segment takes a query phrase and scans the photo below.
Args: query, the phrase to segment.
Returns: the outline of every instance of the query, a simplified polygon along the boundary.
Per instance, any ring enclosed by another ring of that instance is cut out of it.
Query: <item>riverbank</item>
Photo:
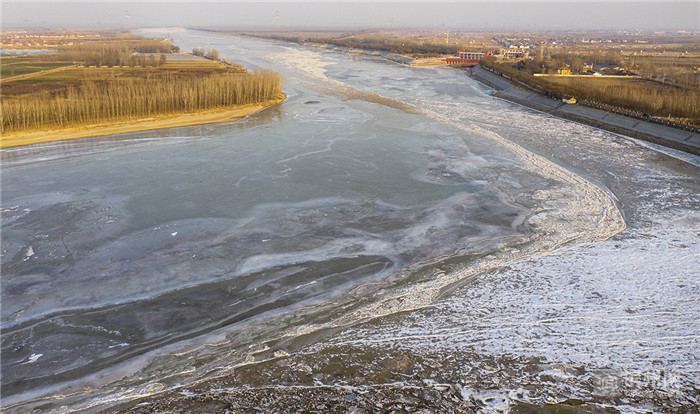
[[[40,143],[75,139],[87,137],[110,135],[133,132],[205,124],[235,121],[282,102],[287,97],[282,93],[277,99],[267,101],[257,104],[244,105],[226,109],[209,110],[192,113],[167,115],[119,122],[107,123],[68,128],[14,133],[3,135],[0,139],[0,148],[12,147]]]
[[[314,44],[306,42],[307,43],[300,43],[300,45],[313,48],[329,50],[336,52],[354,55],[372,56],[411,66],[425,66],[446,65],[445,57],[419,57],[417,58],[405,55],[378,50],[355,48],[351,48],[329,44]]]
[[[511,84],[509,80],[491,73],[478,66],[467,70],[471,77],[482,83],[495,89],[494,96],[565,119],[585,124],[611,132],[632,137],[696,155],[700,155],[700,135],[690,132],[619,115],[591,108],[568,104],[548,98],[533,91],[521,89]]]
[[[325,43],[305,41],[298,41],[248,34],[237,34],[238,36],[256,39],[285,42],[315,49],[327,50],[335,52],[353,55],[372,56],[411,66],[425,66],[446,65],[446,57],[451,55],[446,55],[439,57],[414,57],[404,54],[395,53],[387,51],[374,49],[342,46],[331,43]],[[215,31],[214,33],[229,35],[224,31]]]

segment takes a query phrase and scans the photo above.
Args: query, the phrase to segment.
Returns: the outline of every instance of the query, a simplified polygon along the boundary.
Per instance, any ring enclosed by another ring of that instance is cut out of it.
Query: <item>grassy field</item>
[[[196,59],[192,60],[174,60],[158,67],[72,67],[61,71],[46,73],[38,73],[34,75],[6,81],[2,83],[2,95],[4,99],[25,94],[49,91],[54,93],[78,86],[82,83],[88,81],[102,82],[120,79],[148,78],[155,79],[168,76],[183,77],[195,77],[218,73],[231,73],[240,72],[238,68],[233,68],[223,63],[205,59]]]
[[[40,54],[34,55],[24,55],[4,54],[0,56],[0,79],[4,79],[16,76],[39,72],[72,65],[72,62],[62,61],[47,61],[45,57]]]

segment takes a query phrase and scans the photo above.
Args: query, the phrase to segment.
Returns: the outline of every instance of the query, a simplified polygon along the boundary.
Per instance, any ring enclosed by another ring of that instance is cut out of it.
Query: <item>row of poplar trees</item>
[[[70,61],[87,66],[157,66],[164,63],[165,59],[156,60],[154,56],[134,55],[134,52],[155,54],[156,53],[170,53],[180,50],[177,46],[165,42],[144,40],[136,42],[121,41],[123,42],[93,43],[80,44],[64,48],[53,55],[54,59],[62,61]]]
[[[279,98],[281,81],[278,73],[271,71],[257,71],[240,73],[226,72],[193,77],[187,77],[168,75],[157,78],[116,79],[106,82],[88,81],[59,93],[44,92],[8,97],[0,102],[2,113],[2,133],[87,125],[149,117],[161,114],[172,114],[258,103]]]

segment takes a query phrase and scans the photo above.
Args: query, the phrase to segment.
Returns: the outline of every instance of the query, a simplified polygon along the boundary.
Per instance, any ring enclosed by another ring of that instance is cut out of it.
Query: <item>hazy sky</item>
[[[577,1],[503,2],[406,2],[402,1],[382,2],[363,1],[359,2],[320,1],[316,2],[239,2],[234,1],[202,2],[157,1],[153,2],[130,2],[96,1],[68,2],[58,1],[40,2],[26,1],[2,1],[2,25],[4,29],[23,27],[86,27],[107,26],[125,28],[168,26],[227,26],[244,28],[249,27],[306,27],[329,28],[337,27],[408,28],[447,28],[455,30],[527,29],[558,30],[596,29],[631,30],[700,30],[700,2],[637,2],[623,1],[594,3]]]

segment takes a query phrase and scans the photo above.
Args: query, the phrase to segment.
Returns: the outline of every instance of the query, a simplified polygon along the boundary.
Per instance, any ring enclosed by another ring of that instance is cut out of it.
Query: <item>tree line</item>
[[[689,120],[696,125],[700,124],[700,91],[660,84],[649,81],[630,79],[614,79],[560,78],[546,80],[554,87],[560,86],[569,94],[581,100],[629,109],[638,112],[650,114],[660,117],[684,118]]]
[[[233,70],[239,72],[244,72],[247,70],[240,64],[232,61],[232,60],[220,57],[218,50],[214,49],[207,49],[196,47],[192,51],[193,55],[201,57],[212,60],[218,61],[227,65]]]
[[[219,60],[219,54],[218,50],[214,49],[208,49],[210,48],[204,49],[205,48],[194,47],[192,53],[193,55],[206,58],[207,59],[215,60]]]
[[[281,83],[279,74],[271,70],[251,73],[215,73],[189,78],[185,78],[169,75],[159,78],[114,79],[106,82],[87,81],[79,85],[57,93],[43,92],[3,98],[0,104],[2,112],[2,133],[76,126],[149,117],[161,114],[171,114],[259,103],[279,98]]]
[[[132,41],[91,42],[64,47],[53,55],[54,60],[70,61],[87,66],[106,66],[110,67],[117,66],[158,66],[164,64],[166,60],[163,54],[157,60],[153,53],[170,53],[179,51],[179,48],[171,43],[157,40],[139,40]],[[149,53],[152,55],[135,55],[134,53]]]
[[[319,37],[308,37],[299,35],[271,34],[260,35],[252,34],[246,34],[247,36],[278,40],[296,43],[309,43],[328,44],[352,49],[355,48],[383,51],[396,54],[405,55],[410,55],[416,57],[435,57],[447,54],[454,54],[460,49],[457,46],[422,42],[414,39],[404,39],[400,40],[392,39],[366,39],[346,38],[342,39]]]
[[[421,42],[412,39],[396,40],[382,39],[384,40],[364,39],[336,39],[310,38],[306,40],[310,42],[335,45],[348,48],[356,48],[385,51],[391,53],[403,55],[410,55],[416,57],[435,57],[450,54],[455,54],[460,49],[456,46]]]
[[[160,40],[154,39],[148,39],[144,40],[139,40],[133,48],[134,51],[140,53],[172,53],[179,52],[180,48],[174,45],[169,41]]]
[[[570,50],[549,46],[536,49],[531,55],[532,59],[518,62],[518,69],[531,74],[539,73],[548,74],[555,74],[559,68],[569,67],[574,74],[583,73],[586,63],[595,65],[600,64],[615,67],[621,67],[628,71],[648,79],[656,80],[666,83],[693,89],[700,89],[700,74],[695,68],[697,61],[690,58],[671,56],[662,57],[650,55],[636,55],[624,54],[620,51],[614,50]]]
[[[654,115],[660,117],[668,117],[684,119],[695,125],[700,125],[700,90],[659,83],[650,80],[609,78],[601,77],[579,78],[557,77],[553,78],[541,77],[536,77],[511,65],[497,61],[493,58],[486,58],[481,60],[480,65],[507,75],[513,79],[537,89],[544,94],[553,98],[559,99],[565,96],[573,96],[577,99],[626,109],[632,111]]]

